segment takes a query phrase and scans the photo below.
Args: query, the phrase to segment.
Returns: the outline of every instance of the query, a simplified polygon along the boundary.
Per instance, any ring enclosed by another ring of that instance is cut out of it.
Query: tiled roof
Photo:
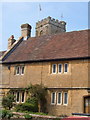
[[[19,62],[30,61],[47,60],[64,59],[75,58],[90,57],[89,50],[89,40],[90,42],[89,36],[90,30],[83,30],[81,31],[76,31],[63,33],[52,35],[43,36],[39,37],[32,37],[25,41],[22,41],[16,49],[9,55],[8,56],[4,61],[5,62]]]

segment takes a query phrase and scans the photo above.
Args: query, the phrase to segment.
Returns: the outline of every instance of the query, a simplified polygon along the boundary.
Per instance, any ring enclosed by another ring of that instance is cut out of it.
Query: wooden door
[[[84,99],[84,113],[89,113],[90,115],[90,96],[86,97]]]

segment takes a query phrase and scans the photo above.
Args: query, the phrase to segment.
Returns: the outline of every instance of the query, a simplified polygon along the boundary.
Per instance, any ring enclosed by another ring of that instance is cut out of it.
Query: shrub
[[[25,103],[16,105],[16,111],[26,111],[37,112],[38,110],[38,103],[37,98],[33,97],[28,99],[27,100]]]
[[[32,98],[28,98],[26,102],[29,103],[38,105],[38,101],[36,97],[30,97]]]
[[[31,119],[33,117],[31,115],[27,114],[23,116],[26,118],[24,119]]]
[[[46,88],[42,85],[36,84],[34,85],[30,84],[27,89],[28,93],[30,93],[30,97],[36,97],[38,101],[38,111],[41,112],[45,112],[46,110],[46,103],[45,105],[46,101],[46,96],[47,92]]]
[[[16,105],[16,111],[28,111],[37,112],[38,111],[38,107],[34,104],[29,103],[25,102],[26,103]]]
[[[13,106],[15,101],[15,97],[11,94],[10,93],[8,94],[7,95],[3,97],[2,101],[2,105],[5,109],[9,109],[10,110]]]
[[[6,110],[2,110],[2,112],[0,112],[0,118],[3,118],[1,119],[5,118],[9,119],[14,116],[13,115],[13,114]]]

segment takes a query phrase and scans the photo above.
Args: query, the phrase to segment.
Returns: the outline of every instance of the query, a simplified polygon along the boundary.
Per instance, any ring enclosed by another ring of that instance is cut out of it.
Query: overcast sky
[[[8,38],[12,35],[14,35],[16,40],[17,39],[21,36],[21,32],[20,28],[21,24],[28,23],[32,26],[32,33],[31,35],[32,37],[35,36],[35,26],[37,21],[45,18],[49,16],[56,19],[61,20],[61,16],[63,13],[63,20],[67,23],[66,28],[67,28],[67,32],[72,31],[74,31],[88,29],[88,2],[70,2],[72,1],[66,2],[31,2],[7,2],[3,1],[5,2],[0,2],[0,27],[0,43],[3,42],[0,45],[0,50],[6,50],[7,48],[7,44]],[[42,11],[39,11],[39,3],[41,6]]]

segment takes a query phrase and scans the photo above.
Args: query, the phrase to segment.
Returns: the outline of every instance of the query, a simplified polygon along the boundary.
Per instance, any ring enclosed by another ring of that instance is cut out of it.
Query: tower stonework
[[[55,34],[63,32],[67,31],[66,30],[66,22],[57,20],[54,19],[49,16],[49,17],[37,22],[36,25],[36,36],[40,36],[44,35]]]

